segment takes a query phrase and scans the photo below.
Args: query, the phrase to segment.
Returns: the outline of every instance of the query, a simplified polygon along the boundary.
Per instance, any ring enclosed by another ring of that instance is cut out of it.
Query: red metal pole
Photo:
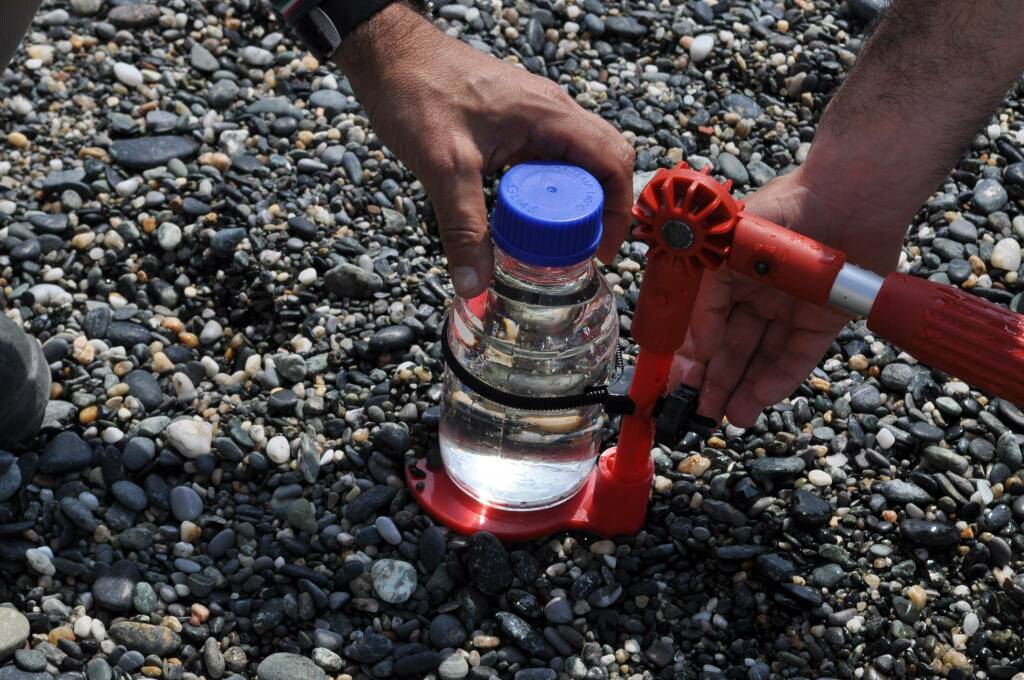
[[[636,406],[634,413],[623,418],[616,452],[609,465],[614,478],[626,481],[635,481],[648,476],[650,467],[650,453],[654,431],[652,411],[656,402],[665,392],[674,354],[670,352],[657,352],[641,349],[629,393]]]

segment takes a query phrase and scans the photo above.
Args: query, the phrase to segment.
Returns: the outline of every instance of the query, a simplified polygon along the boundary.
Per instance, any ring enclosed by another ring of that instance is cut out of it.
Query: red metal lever
[[[921,362],[949,373],[972,384],[1018,404],[1024,404],[1024,317],[953,287],[901,274],[890,274],[885,280],[875,300],[868,318],[869,328],[902,348]]]

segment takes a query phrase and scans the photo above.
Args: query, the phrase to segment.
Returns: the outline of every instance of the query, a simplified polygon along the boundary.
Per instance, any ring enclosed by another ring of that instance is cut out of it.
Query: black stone
[[[366,490],[346,505],[343,511],[344,517],[354,523],[362,523],[378,512],[382,508],[391,502],[397,493],[397,488],[383,485],[378,485]]]
[[[411,345],[414,339],[414,335],[413,331],[410,327],[403,325],[391,325],[383,328],[377,331],[370,339],[368,343],[369,350],[374,353],[392,352],[406,349]]]
[[[959,540],[959,536],[954,526],[941,523],[915,519],[906,519],[899,525],[902,537],[912,543],[928,547],[949,547],[955,545]]]
[[[148,344],[150,340],[151,334],[149,330],[143,326],[135,323],[123,321],[112,321],[108,327],[106,337],[110,344],[127,348],[131,348],[137,344]]]
[[[505,590],[512,584],[513,578],[512,566],[507,552],[501,542],[492,534],[485,532],[478,532],[469,539],[466,560],[470,580],[483,592],[489,594],[497,594]]]
[[[521,618],[509,612],[498,612],[495,616],[502,630],[518,646],[525,652],[531,655],[538,656],[543,655],[545,651],[545,645],[543,637],[531,626]]]
[[[833,509],[830,503],[809,491],[801,489],[794,492],[792,500],[793,519],[797,524],[806,528],[814,528],[824,526],[830,519]]]
[[[134,370],[125,375],[123,380],[129,387],[129,393],[137,399],[149,412],[156,409],[163,403],[164,394],[154,375],[148,371],[140,370]]]
[[[344,650],[346,656],[359,663],[375,663],[387,657],[393,649],[393,645],[390,639],[373,631],[367,631],[362,637],[358,638]]]
[[[93,595],[98,605],[106,609],[117,612],[133,611],[133,596],[135,585],[141,581],[141,572],[134,562],[127,560],[118,560],[107,571],[98,577],[92,586]]]
[[[109,148],[110,156],[118,165],[135,170],[144,170],[164,165],[172,159],[182,159],[189,158],[196,154],[200,146],[199,142],[190,137],[174,136],[154,136],[155,137],[119,140],[112,142]]]
[[[65,431],[56,435],[47,445],[38,461],[38,471],[44,474],[53,475],[60,475],[81,470],[92,465],[93,455],[91,447],[75,433],[70,431]]]

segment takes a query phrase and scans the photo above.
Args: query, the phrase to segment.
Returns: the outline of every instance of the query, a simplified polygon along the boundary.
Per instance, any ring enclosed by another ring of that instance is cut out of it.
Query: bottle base
[[[459,489],[483,505],[503,510],[528,512],[553,508],[571,498],[582,488],[593,468],[597,457],[555,463],[532,460],[528,458],[513,459],[499,455],[486,455],[460,446],[455,442],[442,436],[440,444],[443,463],[450,478]]]

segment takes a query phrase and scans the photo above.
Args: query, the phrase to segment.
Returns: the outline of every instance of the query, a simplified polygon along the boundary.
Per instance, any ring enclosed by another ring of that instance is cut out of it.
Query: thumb
[[[441,177],[438,183],[426,187],[432,201],[439,226],[440,238],[448,259],[449,270],[456,293],[463,298],[472,298],[484,291],[490,282],[493,271],[493,253],[489,232],[482,177],[479,171],[468,168],[452,175]]]

